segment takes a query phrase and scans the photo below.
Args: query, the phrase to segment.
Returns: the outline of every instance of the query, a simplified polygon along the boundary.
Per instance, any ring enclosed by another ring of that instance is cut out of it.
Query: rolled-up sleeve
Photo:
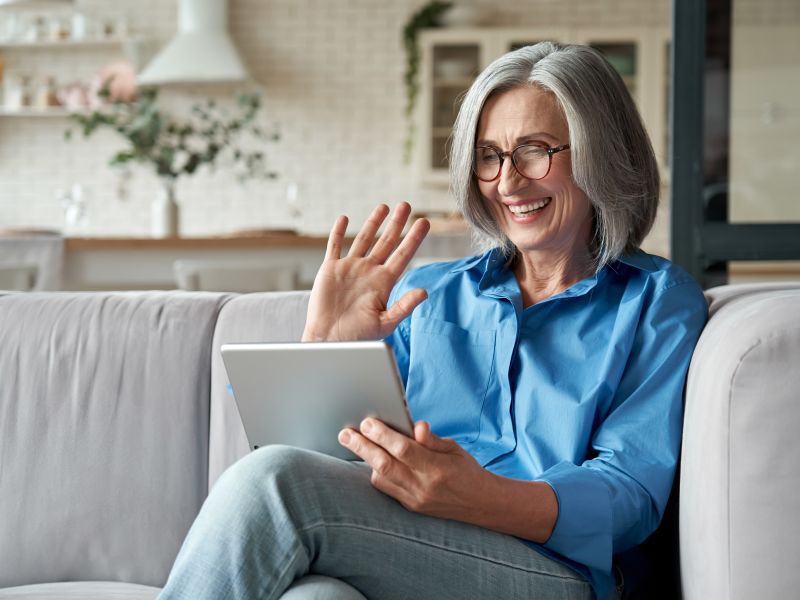
[[[683,412],[682,398],[686,374],[694,347],[707,318],[707,305],[699,288],[693,281],[686,281],[659,292],[642,314],[628,360],[613,400],[602,422],[593,432],[591,457],[579,465],[563,462],[553,465],[537,478],[551,485],[558,498],[559,513],[555,527],[544,547],[595,570],[610,573],[612,555],[640,543],[655,530],[663,514],[670,492],[679,454]]]

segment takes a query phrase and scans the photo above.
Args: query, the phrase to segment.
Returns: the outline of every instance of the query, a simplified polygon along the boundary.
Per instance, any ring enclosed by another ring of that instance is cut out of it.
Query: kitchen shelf
[[[40,108],[26,107],[18,109],[12,109],[0,107],[0,118],[66,118],[73,114],[79,114],[82,112],[61,107],[53,107],[45,109]]]
[[[111,46],[123,46],[130,43],[137,43],[141,39],[134,37],[110,37],[106,38],[99,38],[52,40],[32,41],[0,41],[0,50],[27,49],[25,50],[40,48],[50,50],[60,48],[71,49],[84,48],[93,48]]]

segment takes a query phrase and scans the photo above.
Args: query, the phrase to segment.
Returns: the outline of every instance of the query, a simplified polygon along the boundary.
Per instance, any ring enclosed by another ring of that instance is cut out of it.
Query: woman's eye
[[[522,159],[532,159],[539,158],[547,155],[547,150],[544,148],[533,146],[524,146],[519,149],[518,153]]]

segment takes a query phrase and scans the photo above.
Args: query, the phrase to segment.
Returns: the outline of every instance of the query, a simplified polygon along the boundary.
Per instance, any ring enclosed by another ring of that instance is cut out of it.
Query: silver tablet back
[[[375,416],[397,430],[410,436],[413,428],[405,401],[403,388],[392,351],[384,341],[352,342],[229,344],[221,346],[222,357],[250,446],[254,448],[270,444],[283,444],[306,448],[342,458],[351,459],[356,457],[337,443],[338,432],[345,426],[357,427],[361,420],[368,416]]]

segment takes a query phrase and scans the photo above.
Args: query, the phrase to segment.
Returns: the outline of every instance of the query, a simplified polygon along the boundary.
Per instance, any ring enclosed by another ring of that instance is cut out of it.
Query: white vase
[[[174,180],[165,180],[161,189],[153,201],[151,208],[151,237],[158,238],[177,237],[179,234],[179,207],[175,199],[175,184]]]

